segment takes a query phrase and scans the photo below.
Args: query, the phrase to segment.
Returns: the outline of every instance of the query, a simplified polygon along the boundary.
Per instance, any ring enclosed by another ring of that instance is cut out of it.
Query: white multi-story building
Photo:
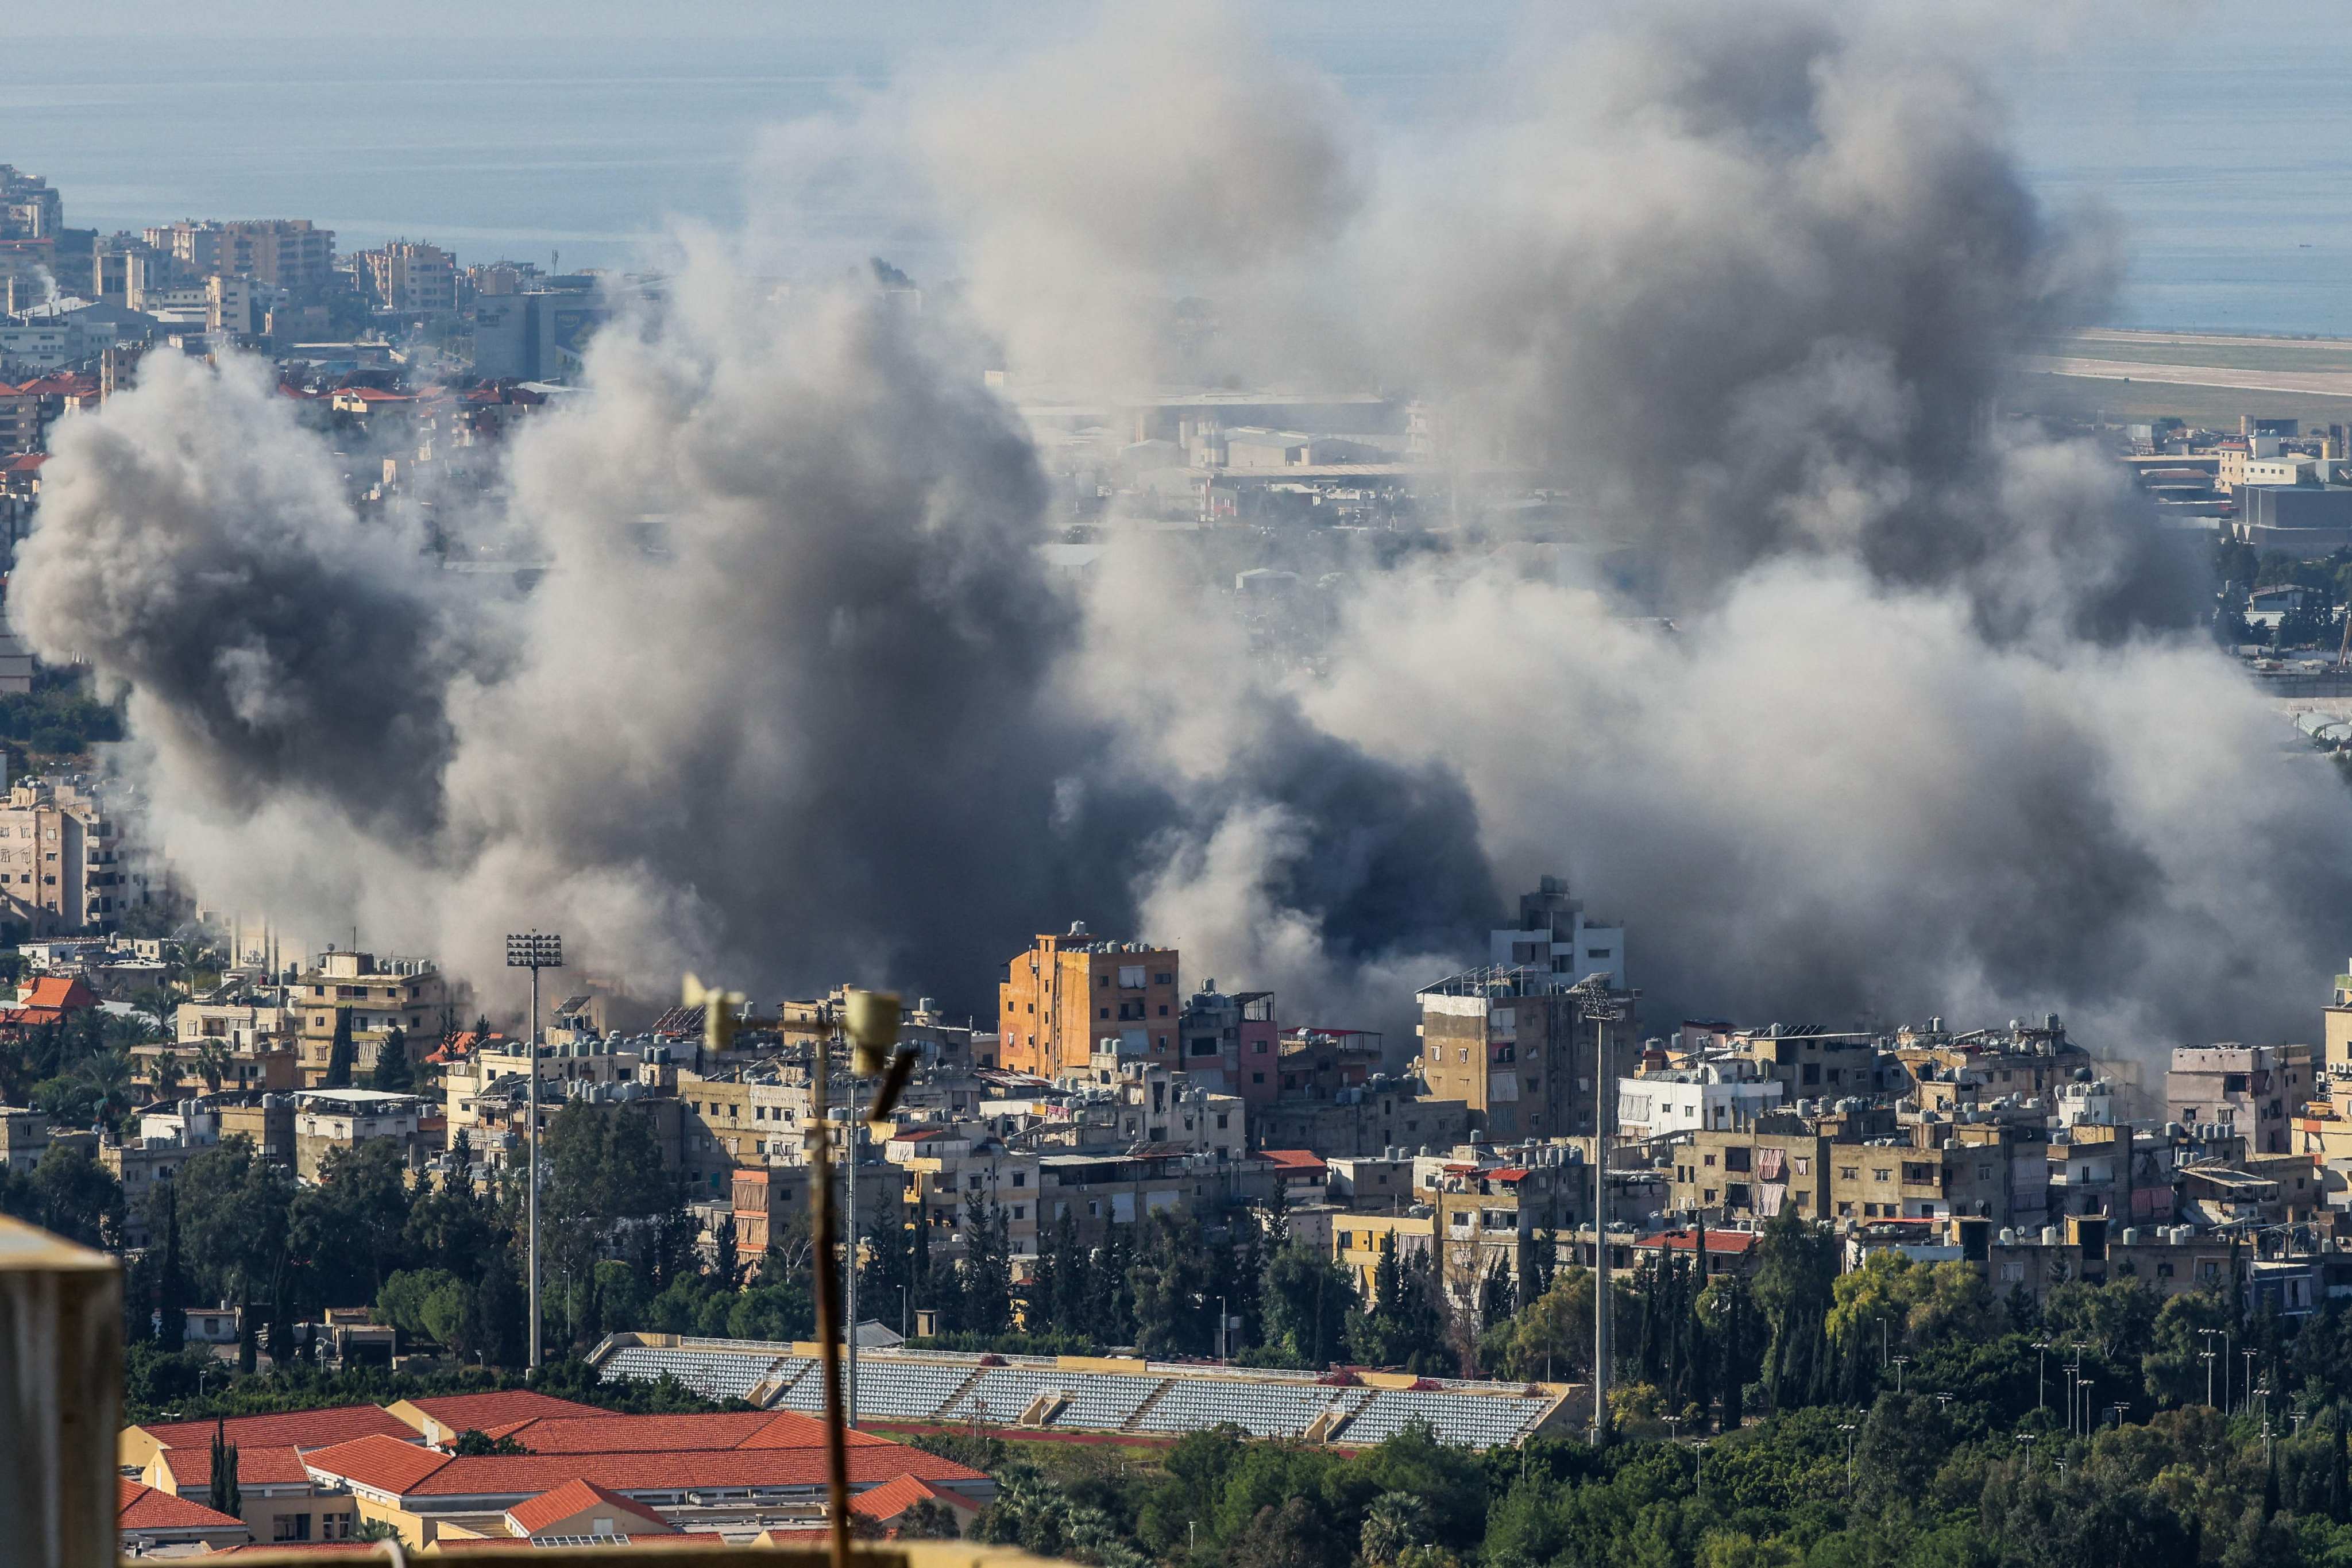
[[[1596,974],[1606,975],[1612,990],[1626,987],[1625,931],[1622,927],[1590,921],[1580,900],[1572,898],[1563,879],[1542,877],[1538,890],[1520,897],[1517,927],[1490,932],[1490,961],[1497,967],[1546,971],[1573,984]]]
[[[1738,1131],[1752,1127],[1759,1116],[1781,1105],[1786,1088],[1779,1079],[1755,1072],[1742,1058],[1733,1058],[1681,1068],[1655,1068],[1617,1080],[1617,1130],[1626,1136],[1640,1138],[1695,1131]]]

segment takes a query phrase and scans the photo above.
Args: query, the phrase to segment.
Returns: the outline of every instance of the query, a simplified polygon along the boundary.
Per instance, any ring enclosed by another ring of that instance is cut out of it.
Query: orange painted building
[[[1048,1077],[1086,1068],[1100,1041],[1110,1040],[1121,1058],[1178,1065],[1179,953],[1173,949],[1094,938],[1080,921],[1066,935],[1040,934],[1032,949],[1012,960],[1000,991],[999,1059],[1003,1068]]]

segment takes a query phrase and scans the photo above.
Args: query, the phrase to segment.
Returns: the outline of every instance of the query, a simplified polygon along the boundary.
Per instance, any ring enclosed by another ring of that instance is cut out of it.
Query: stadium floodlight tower
[[[1611,1436],[1607,1404],[1612,1346],[1611,1321],[1607,1144],[1610,1104],[1613,1089],[1608,1073],[1607,1026],[1628,1016],[1633,993],[1612,994],[1606,972],[1593,973],[1571,987],[1580,1016],[1595,1024],[1594,1120],[1594,1248],[1595,1321],[1591,1439],[1594,1447],[1604,1446]],[[1704,1226],[1700,1251],[1704,1254]]]
[[[529,1365],[535,1371],[541,1365],[541,1267],[539,1214],[540,1192],[540,1037],[539,981],[541,969],[563,967],[561,934],[533,931],[507,936],[507,965],[530,970],[530,1019],[527,1055],[530,1065],[527,1091],[527,1197],[529,1331]]]

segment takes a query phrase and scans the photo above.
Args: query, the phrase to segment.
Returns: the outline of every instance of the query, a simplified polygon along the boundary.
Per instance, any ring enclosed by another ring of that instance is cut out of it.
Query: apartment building
[[[1761,1075],[1775,1079],[1784,1087],[1783,1100],[1872,1095],[1886,1092],[1901,1071],[1883,1052],[1878,1036],[1863,1032],[1832,1032],[1813,1025],[1788,1026],[1774,1024],[1760,1029],[1728,1032],[1721,1036],[1721,1049],[1749,1063]]]
[[[1110,1039],[1122,1058],[1179,1064],[1179,952],[1173,949],[1095,938],[1077,921],[1066,935],[1040,934],[1030,950],[1008,963],[1006,980],[1000,984],[999,1062],[1009,1069],[1051,1078],[1090,1068],[1098,1042]]]
[[[0,1106],[0,1169],[24,1173],[37,1164],[50,1145],[50,1125],[47,1113],[28,1108]]]
[[[1259,1147],[1311,1148],[1327,1157],[1369,1157],[1397,1147],[1452,1147],[1470,1138],[1474,1121],[1470,1107],[1461,1099],[1441,1099],[1424,1094],[1415,1079],[1381,1076],[1357,1089],[1342,1089],[1330,1100],[1285,1098],[1258,1109],[1250,1119],[1251,1140]]]
[[[291,988],[289,1001],[297,1012],[303,1087],[317,1088],[327,1075],[339,1015],[348,1014],[354,1047],[354,1075],[373,1072],[382,1043],[395,1027],[402,1031],[411,1058],[421,1061],[449,1026],[449,992],[446,979],[430,959],[378,956],[365,952],[331,950],[316,958]]]
[[[1615,1083],[1615,1131],[1625,1138],[1643,1139],[1705,1129],[1731,1130],[1752,1127],[1759,1117],[1781,1105],[1787,1086],[1776,1077],[1765,1076],[1745,1058],[1728,1058],[1676,1068],[1653,1064],[1646,1052],[1642,1070]]]
[[[1270,1194],[1273,1169],[1263,1161],[1220,1161],[1210,1154],[1157,1148],[1145,1148],[1120,1153],[1055,1152],[1039,1155],[1035,1222],[1049,1235],[1066,1213],[1073,1219],[1082,1247],[1103,1246],[1114,1226],[1134,1223],[1165,1208],[1189,1207],[1207,1218],[1245,1197],[1263,1199]],[[1018,1226],[1024,1197],[1017,1190],[1009,1194],[1008,1215]]]
[[[961,1256],[962,1215],[967,1201],[1004,1207],[1011,1251],[1015,1255],[1035,1255],[1039,1232],[1036,1205],[1041,1187],[1041,1156],[1034,1152],[1013,1149],[992,1131],[972,1123],[897,1130],[884,1142],[884,1158],[908,1174],[908,1197],[921,1223],[930,1227],[932,1256]]]
[[[0,240],[55,238],[64,230],[61,193],[50,186],[45,177],[26,174],[9,164],[0,163]]]
[[[2287,1153],[2305,1103],[2316,1093],[2312,1047],[2306,1045],[2252,1046],[2229,1043],[2212,1046],[2175,1047],[2166,1079],[2167,1119],[2187,1124],[2225,1123],[2247,1138],[2250,1154]]]
[[[328,1159],[335,1151],[350,1151],[371,1140],[398,1140],[405,1164],[419,1169],[445,1145],[446,1124],[430,1101],[421,1097],[361,1089],[311,1089],[297,1096],[294,1118],[295,1170],[301,1179],[318,1181]]]
[[[1273,1100],[1280,1092],[1280,1047],[1273,992],[1219,993],[1213,979],[1204,979],[1200,989],[1185,1001],[1178,1021],[1184,1070],[1211,1087],[1256,1104]]]
[[[76,781],[31,778],[13,785],[0,812],[0,919],[32,938],[115,927],[131,904],[145,900],[145,878],[132,875],[118,822],[108,814],[97,795]]]
[[[214,275],[244,276],[287,289],[322,289],[332,279],[335,235],[306,219],[219,221],[185,220],[144,230],[145,245],[168,257],[184,274],[199,277]]]
[[[1624,927],[1590,919],[1581,901],[1572,898],[1563,879],[1546,875],[1536,891],[1520,897],[1518,923],[1510,930],[1490,931],[1490,963],[1497,969],[1530,968],[1547,972],[1565,984],[1573,984],[1595,975],[1604,975],[1612,990],[1626,989]]]
[[[1433,1097],[1465,1101],[1474,1130],[1497,1141],[1594,1136],[1600,1087],[1632,1073],[1639,1050],[1630,1022],[1587,1022],[1582,1000],[1548,969],[1496,967],[1465,972],[1421,991],[1420,1072]],[[1606,1068],[1595,1075],[1596,1028],[1606,1047]]]
[[[457,268],[452,254],[436,246],[399,239],[376,249],[353,252],[351,258],[377,307],[401,313],[457,310]]]

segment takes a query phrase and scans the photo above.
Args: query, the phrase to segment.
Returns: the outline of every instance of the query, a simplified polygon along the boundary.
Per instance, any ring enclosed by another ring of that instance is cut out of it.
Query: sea
[[[0,49],[0,160],[46,175],[65,193],[68,223],[111,232],[185,216],[306,216],[336,231],[344,250],[404,237],[443,244],[467,261],[508,258],[559,267],[629,268],[681,224],[736,227],[754,201],[751,151],[765,133],[817,117],[851,118],[919,51],[901,40],[574,37],[520,38],[221,39],[130,37],[14,40]],[[2167,330],[2352,336],[2352,27],[2314,26],[2254,41],[2179,21],[2203,14],[2151,6],[2133,13],[2144,25],[2004,63],[2012,137],[2030,181],[2054,208],[2093,208],[2117,227],[2130,261],[2105,324]],[[1343,28],[1285,37],[1279,46],[1329,74],[1369,121],[1402,135],[1458,109],[1514,41],[1502,26],[1445,30]],[[848,244],[896,219],[878,193],[870,209],[850,190],[803,217]]]

